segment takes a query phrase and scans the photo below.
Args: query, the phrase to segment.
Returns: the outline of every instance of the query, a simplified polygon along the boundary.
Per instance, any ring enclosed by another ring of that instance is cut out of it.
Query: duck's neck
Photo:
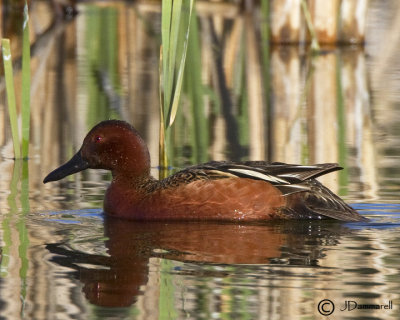
[[[127,172],[112,172],[112,183],[120,185],[130,189],[136,189],[140,190],[145,189],[148,184],[153,184],[153,183],[158,181],[148,173],[140,175],[131,174]]]
[[[118,170],[112,170],[112,175],[113,179],[112,182],[121,185],[131,188],[142,188],[142,186],[154,180],[154,179],[150,174],[150,164],[146,165],[140,165],[137,163],[130,163],[125,166],[121,166]]]
[[[134,142],[123,150],[120,155],[116,157],[116,160],[111,169],[113,180],[122,184],[126,183],[129,184],[141,184],[153,179],[150,175],[150,155],[146,145],[142,139],[138,136],[136,136]]]

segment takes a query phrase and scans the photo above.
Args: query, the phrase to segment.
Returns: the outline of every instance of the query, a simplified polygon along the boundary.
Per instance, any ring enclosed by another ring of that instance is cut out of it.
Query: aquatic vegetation
[[[22,102],[21,106],[22,140],[22,149],[19,136],[17,108],[14,85],[14,80],[12,62],[12,58],[9,39],[2,39],[2,53],[3,57],[8,107],[14,150],[14,159],[24,158],[28,158],[29,148],[30,115],[30,52],[29,29],[29,16],[27,3],[25,3],[23,25],[23,42],[22,65]]]
[[[173,124],[177,113],[182,90],[182,86],[190,29],[190,25],[194,4],[194,0],[166,1],[162,2],[162,16],[161,27],[162,41],[160,53],[160,167],[167,167],[167,158],[165,148],[165,144],[168,139],[166,130]]]

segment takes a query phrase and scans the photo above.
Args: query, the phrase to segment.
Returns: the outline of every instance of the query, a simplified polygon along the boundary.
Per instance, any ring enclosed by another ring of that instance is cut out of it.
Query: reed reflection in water
[[[348,298],[367,303],[381,303],[390,299],[399,306],[398,240],[399,148],[399,118],[396,111],[398,86],[394,75],[387,71],[397,62],[396,38],[384,53],[371,45],[368,60],[363,46],[324,49],[321,55],[311,56],[305,47],[285,46],[268,46],[260,27],[262,18],[256,11],[245,14],[233,4],[222,10],[206,10],[199,4],[197,24],[191,34],[182,106],[173,129],[169,155],[173,168],[210,160],[265,160],[298,163],[339,162],[346,170],[327,176],[323,182],[350,202],[367,202],[358,207],[374,220],[371,224],[344,225],[333,223],[281,223],[265,225],[136,224],[128,222],[102,220],[100,208],[109,173],[89,171],[54,185],[42,185],[42,179],[47,173],[69,158],[80,146],[82,139],[94,123],[107,118],[122,118],[132,123],[148,143],[154,168],[158,163],[158,105],[160,4],[143,2],[127,3],[122,2],[79,4],[79,16],[69,22],[53,23],[47,2],[35,2],[30,15],[33,33],[32,98],[32,132],[31,159],[22,165],[12,160],[11,137],[6,115],[4,87],[0,86],[0,245],[1,249],[0,310],[8,319],[97,318],[128,317],[146,319],[187,317],[208,319],[214,317],[282,318],[319,317],[316,307],[321,299],[328,298],[340,305]],[[379,6],[372,0],[370,21],[376,21],[366,36],[378,48],[382,48],[382,37]],[[350,316],[398,319],[398,307],[390,311],[356,311]],[[18,51],[18,37],[10,34],[13,50]],[[394,18],[384,23],[396,34]]]

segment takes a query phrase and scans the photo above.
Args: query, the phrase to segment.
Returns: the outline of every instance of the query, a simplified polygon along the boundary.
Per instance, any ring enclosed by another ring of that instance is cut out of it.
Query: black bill
[[[50,173],[44,178],[43,183],[45,183],[53,181],[57,181],[67,176],[84,170],[88,168],[89,166],[88,162],[82,158],[81,153],[80,151],[74,155],[68,162],[56,169]]]

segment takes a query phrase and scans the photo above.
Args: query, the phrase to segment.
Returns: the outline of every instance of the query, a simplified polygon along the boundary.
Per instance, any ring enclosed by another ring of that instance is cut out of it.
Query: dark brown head
[[[118,120],[108,120],[99,123],[87,134],[80,149],[69,161],[46,176],[43,182],[57,181],[69,175],[89,168],[96,169],[104,169],[112,171],[113,176],[123,176],[127,178],[139,178],[150,175],[150,158],[147,146],[136,130],[131,125],[126,122]]]

